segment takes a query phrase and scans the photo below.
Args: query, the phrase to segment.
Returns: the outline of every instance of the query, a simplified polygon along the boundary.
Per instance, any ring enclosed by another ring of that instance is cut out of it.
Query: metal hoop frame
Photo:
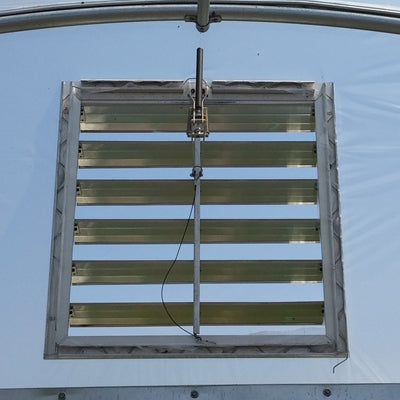
[[[341,4],[334,2],[306,0],[302,1],[254,1],[247,0],[237,1],[161,1],[149,0],[141,1],[76,2],[76,4],[23,8],[0,12],[0,33],[56,27],[104,23],[154,21],[184,21],[196,23],[198,30],[202,32],[206,31],[211,23],[225,21],[243,21],[289,23],[326,26],[357,29],[400,34],[400,8],[385,8],[353,3]]]

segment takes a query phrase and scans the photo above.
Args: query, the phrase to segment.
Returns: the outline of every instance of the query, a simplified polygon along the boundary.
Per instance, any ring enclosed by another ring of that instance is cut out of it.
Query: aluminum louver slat
[[[203,283],[239,283],[262,282],[320,282],[322,278],[322,260],[202,260],[201,265],[201,278]],[[112,261],[84,260],[86,261],[74,261],[72,268],[72,284],[147,284],[161,283],[171,265],[172,260],[123,261],[118,260]],[[176,261],[173,268],[168,276],[168,283],[193,283],[193,260]]]
[[[176,120],[179,116],[183,117],[184,122],[187,122],[188,103],[185,98],[184,102],[171,104],[149,103],[140,102],[128,104],[112,103],[106,104],[101,102],[97,104],[89,102],[82,107],[83,116],[82,119],[85,122],[101,122],[107,120],[112,121],[112,117],[124,116],[128,117],[135,122],[138,118],[147,121],[151,119],[167,122],[172,119]],[[209,114],[219,122],[228,119],[235,118],[240,121],[244,117],[249,117],[249,122],[259,119],[268,118],[271,116],[274,118],[287,118],[291,117],[293,119],[313,116],[313,111],[314,107],[312,102],[306,103],[301,103],[294,102],[290,104],[253,103],[247,104],[218,104],[212,103],[212,99],[208,99]]]
[[[202,243],[284,243],[319,242],[319,220],[315,219],[234,219],[204,219],[202,223]],[[177,219],[173,220],[169,219],[154,220],[150,219],[86,219],[75,221],[75,243],[80,244],[160,244],[179,243],[186,224],[186,220]],[[193,243],[193,221],[190,221],[183,243]]]
[[[256,303],[252,302],[240,303],[213,303],[201,302],[202,325],[275,325],[322,324],[324,312],[323,302],[290,302]],[[174,325],[166,313],[161,303],[72,303],[70,307],[70,326],[169,326]],[[177,322],[182,325],[191,325],[192,321],[193,303],[167,303],[168,311],[177,318]]]
[[[248,129],[253,132],[312,132],[314,127],[309,122],[293,121],[288,121],[280,123],[271,118],[270,121],[264,121],[257,123],[229,123],[225,122],[221,123],[215,122],[209,124],[210,129],[214,132],[242,132]],[[167,124],[160,122],[135,122],[113,122],[91,123],[81,123],[82,131],[93,132],[130,132],[133,130],[144,132],[177,132],[186,130],[186,119],[184,123],[175,122]]]
[[[79,167],[108,168],[153,167],[192,167],[192,144],[188,142],[150,142],[128,141],[113,142],[109,141],[80,141]],[[308,167],[316,165],[316,144],[312,141],[295,142],[287,141],[282,142],[276,141],[242,142],[202,142],[202,162],[204,167],[276,167],[299,166]]]
[[[124,205],[167,204],[191,204],[193,197],[193,180],[79,180],[77,184],[77,205]],[[317,181],[312,179],[282,180],[262,180],[258,179],[248,180],[241,180],[202,180],[202,204],[294,204],[317,203]]]
[[[187,111],[190,104],[186,99],[174,104],[148,104],[140,103],[120,105],[121,104],[90,104],[82,106],[81,130],[85,132],[129,132],[133,131],[152,132],[156,131],[167,132],[174,132],[185,131],[187,122]],[[210,98],[208,104],[208,109],[210,124],[210,129],[214,132],[241,132],[245,131],[258,132],[285,132],[289,131],[304,132],[314,131],[314,109],[312,103],[272,104],[265,103],[257,104],[214,104]]]

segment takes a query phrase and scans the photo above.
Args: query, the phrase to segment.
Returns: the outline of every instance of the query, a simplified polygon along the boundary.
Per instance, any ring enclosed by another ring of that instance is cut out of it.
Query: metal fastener
[[[324,389],[323,391],[323,395],[327,397],[330,397],[331,395],[332,394],[330,389]]]

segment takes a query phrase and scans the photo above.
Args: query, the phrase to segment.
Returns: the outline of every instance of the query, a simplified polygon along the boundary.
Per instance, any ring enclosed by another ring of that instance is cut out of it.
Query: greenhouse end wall
[[[398,54],[399,36],[343,29],[279,24],[229,23],[216,24],[205,35],[199,35],[192,25],[179,22],[158,22],[71,27],[13,33],[1,35],[3,83],[1,99],[1,140],[0,175],[3,188],[0,209],[2,250],[0,276],[3,301],[0,306],[4,321],[0,346],[3,361],[0,376],[0,387],[58,387],[184,385],[332,383],[399,383],[399,351],[397,311],[399,307],[397,258],[399,239],[400,216],[398,212],[399,184],[399,123],[398,104],[400,61]],[[342,359],[275,359],[215,359],[43,360],[49,268],[61,82],[85,79],[189,79],[194,75],[194,55],[196,47],[203,47],[205,55],[204,74],[206,80],[254,80],[329,81],[335,84],[336,123],[342,222],[343,259],[350,358],[333,370]]]

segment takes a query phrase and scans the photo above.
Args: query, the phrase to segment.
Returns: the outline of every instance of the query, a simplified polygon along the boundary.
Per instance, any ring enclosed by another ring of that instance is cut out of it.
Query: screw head
[[[198,391],[194,390],[192,392],[191,390],[190,396],[191,394],[191,398],[195,399],[199,397],[199,395]]]
[[[62,392],[61,391],[58,395],[58,400],[66,400],[66,394]]]
[[[331,395],[332,394],[330,389],[324,389],[323,391],[323,395],[327,397],[330,397]]]

